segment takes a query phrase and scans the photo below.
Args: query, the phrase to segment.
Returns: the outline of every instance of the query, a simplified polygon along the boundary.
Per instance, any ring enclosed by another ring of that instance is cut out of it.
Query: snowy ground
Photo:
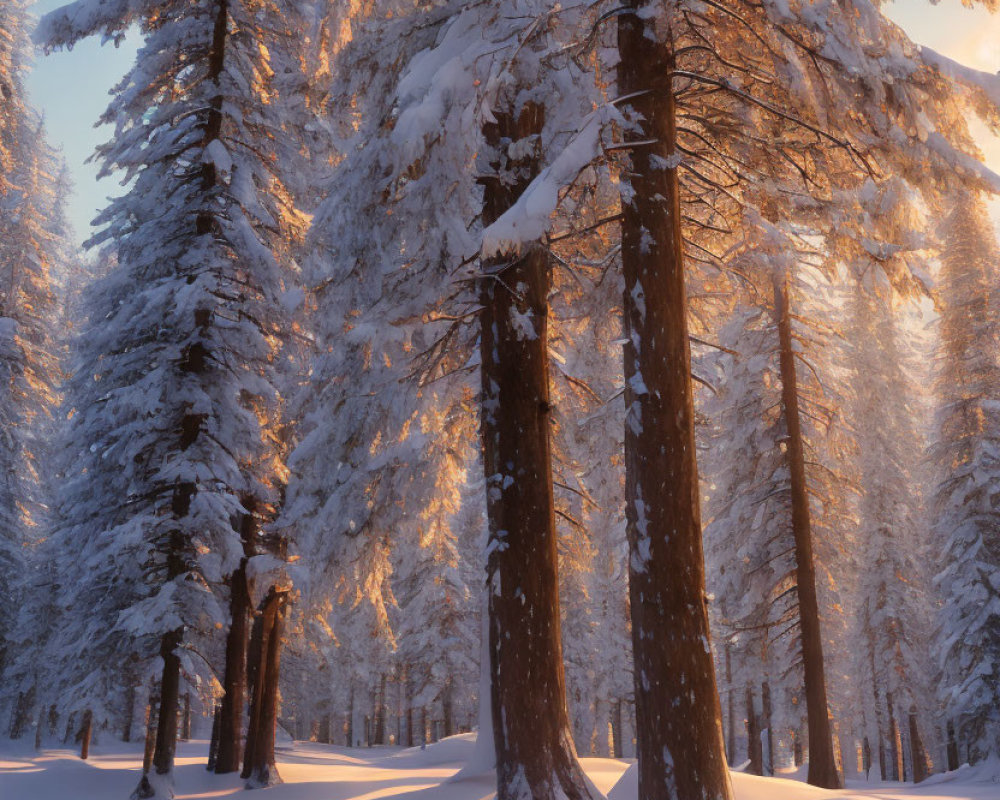
[[[449,739],[421,751],[393,748],[353,749],[304,743],[279,750],[278,762],[285,784],[257,793],[261,800],[369,800],[404,797],[408,800],[487,800],[493,796],[492,775],[451,784],[447,781],[470,755],[474,741],[472,735]],[[138,781],[141,753],[137,745],[97,745],[87,763],[80,760],[74,750],[51,749],[37,755],[27,743],[0,742],[0,800],[125,800]],[[733,773],[736,800],[1000,800],[1000,765],[992,764],[985,768],[961,770],[951,775],[937,776],[920,787],[898,784],[867,785],[852,781],[845,792],[826,792],[792,780],[756,777]],[[195,741],[179,745],[176,776],[177,800],[242,796],[242,782],[234,776],[211,776],[204,768],[207,742]],[[598,788],[609,794],[610,800],[633,800],[635,796],[634,770],[623,777],[629,763],[610,759],[583,759],[584,767]]]

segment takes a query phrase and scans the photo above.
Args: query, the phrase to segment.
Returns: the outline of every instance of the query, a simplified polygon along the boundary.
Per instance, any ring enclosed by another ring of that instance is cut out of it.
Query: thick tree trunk
[[[550,440],[551,412],[548,378],[547,325],[549,281],[548,258],[541,247],[528,246],[523,254],[494,258],[483,264],[480,327],[482,391],[482,432],[490,540],[488,558],[491,696],[499,800],[579,800],[597,796],[578,763],[569,728],[562,657]],[[544,115],[540,106],[527,104],[516,119],[510,114],[494,112],[498,121],[484,130],[499,173],[484,179],[484,224],[490,224],[509,208],[539,170],[537,153],[515,160],[503,152],[509,144],[540,134]],[[500,164],[505,165],[505,178],[499,175]]]
[[[82,726],[78,735],[81,747],[80,750],[80,757],[83,761],[88,759],[92,736],[93,720],[93,716],[92,711],[88,710],[84,712]]]
[[[749,763],[746,773],[756,775],[763,775],[763,756],[761,740],[759,718],[756,711],[754,693],[752,687],[749,683],[745,691],[746,714],[747,718],[746,728],[747,732],[747,756]]]
[[[782,383],[782,401],[788,438],[786,452],[790,475],[792,506],[792,523],[795,545],[796,577],[807,713],[809,760],[807,781],[812,785],[832,789],[842,788],[842,781],[836,765],[828,710],[824,660],[812,543],[808,490],[806,481],[803,437],[799,413],[797,377],[789,305],[787,277],[776,274],[774,280],[775,308],[780,340],[780,367]]]
[[[704,565],[698,487],[679,188],[673,79],[674,59],[670,33],[655,30],[656,4],[650,0],[628,0],[618,18],[618,90],[635,112],[635,125],[625,131],[625,143],[635,143],[628,172],[631,193],[623,199],[622,256],[624,291],[626,414],[625,442],[627,527],[630,549],[629,569],[634,667],[639,800],[694,798],[717,800],[731,797],[723,741],[721,708],[716,686],[704,586]]]
[[[324,713],[320,718],[318,725],[316,738],[318,742],[326,744],[331,744],[331,733],[330,714]]]
[[[912,769],[913,773],[912,779],[914,783],[921,783],[929,776],[926,751],[919,731],[916,710],[911,708],[908,722]]]
[[[247,737],[246,754],[242,777],[247,779],[247,788],[260,788],[282,783],[276,768],[274,753],[274,744],[277,722],[281,642],[288,597],[288,591],[272,587],[264,601],[260,617],[260,644],[257,650],[260,661],[254,672],[251,713]]]
[[[243,717],[246,700],[247,666],[247,651],[249,636],[251,604],[250,593],[246,570],[248,554],[242,559],[238,568],[230,578],[230,626],[226,640],[226,656],[223,683],[223,694],[220,713],[219,748],[214,771],[219,775],[239,771],[242,752]],[[245,536],[243,546],[246,554],[248,543]]]

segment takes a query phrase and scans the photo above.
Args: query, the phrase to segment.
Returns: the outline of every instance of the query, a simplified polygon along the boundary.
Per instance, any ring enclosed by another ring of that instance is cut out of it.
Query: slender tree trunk
[[[156,735],[156,718],[158,714],[158,701],[152,694],[146,708],[145,731],[145,735],[143,761],[143,774],[149,773],[152,768],[153,753],[155,749]]]
[[[43,733],[43,729],[45,718],[45,711],[44,706],[40,706],[38,716],[36,729],[34,746],[36,750],[40,750],[42,746]]]
[[[577,760],[569,727],[562,657],[550,440],[551,412],[548,378],[547,321],[550,279],[547,257],[543,248],[529,245],[521,255],[496,257],[483,264],[480,327],[482,394],[482,431],[490,540],[488,560],[491,696],[499,800],[577,800],[596,796]],[[527,104],[516,120],[511,114],[494,112],[497,120],[484,129],[497,174],[484,178],[484,224],[490,224],[509,209],[539,169],[537,153],[516,160],[501,152],[510,144],[541,133],[544,113],[539,105]]]
[[[916,709],[911,709],[908,722],[909,726],[909,735],[913,776],[914,783],[920,783],[928,778],[928,769],[926,751],[919,730]]]
[[[442,697],[443,732],[444,736],[448,737],[454,734],[452,691],[451,681],[448,679]]]
[[[74,732],[74,726],[76,715],[74,711],[67,718],[63,740],[63,744],[68,744],[73,736]]]
[[[420,719],[421,745],[423,746],[428,743],[428,733],[426,707],[422,707],[420,711]]]
[[[628,172],[631,193],[623,199],[622,256],[624,283],[626,415],[625,442],[627,527],[630,549],[629,568],[634,664],[639,800],[690,798],[721,800],[731,797],[722,734],[722,713],[716,686],[704,586],[704,564],[699,501],[678,173],[673,73],[674,57],[670,31],[657,32],[654,0],[627,0],[618,18],[618,94],[631,99],[636,123],[625,131],[625,143],[635,143]]]
[[[206,769],[211,772],[215,771],[217,763],[220,737],[221,723],[221,704],[216,704],[214,708],[213,717],[213,722],[209,747],[208,760]]]
[[[387,681],[386,674],[382,673],[380,676],[379,686],[377,691],[374,712],[375,728],[374,743],[378,745],[385,745],[385,739],[386,697],[386,685]]]
[[[179,741],[189,741],[191,736],[191,702],[190,693],[188,690],[183,697],[183,704],[181,714],[181,719],[179,737]]]
[[[754,693],[751,685],[747,684],[745,692],[747,723],[747,757],[750,762],[745,772],[758,776],[763,775],[763,758],[759,719],[756,711]]]
[[[275,766],[274,745],[277,722],[281,642],[288,597],[288,591],[272,587],[264,601],[260,617],[261,624],[260,645],[258,650],[261,661],[255,672],[250,726],[248,730],[245,762],[242,777],[247,779],[247,788],[259,788],[278,784],[282,782]]]
[[[960,765],[959,758],[959,750],[953,721],[949,720],[947,723],[947,753],[948,771],[953,771],[958,769]]]
[[[780,367],[782,383],[782,399],[788,439],[786,453],[790,473],[792,508],[792,522],[795,545],[797,591],[800,623],[808,732],[809,761],[807,782],[813,785],[831,789],[842,789],[842,781],[837,769],[828,710],[824,660],[812,544],[808,490],[806,482],[803,438],[799,413],[797,377],[789,305],[787,277],[776,274],[774,280],[775,305],[780,341]]]
[[[78,735],[81,746],[80,753],[80,757],[83,761],[88,759],[91,742],[93,722],[93,715],[91,710],[86,710],[83,715],[83,719],[82,726]]]
[[[151,757],[147,760],[144,753],[144,771],[139,784],[131,796],[132,800],[139,800],[155,797],[160,793],[170,797],[172,793],[169,777],[173,767],[176,748],[178,721],[180,665],[176,650],[181,641],[182,633],[178,629],[162,636],[160,652],[163,665],[159,686],[155,736]],[[179,547],[174,547],[168,557],[168,572],[176,577],[180,560]],[[151,770],[158,776],[168,776],[164,781],[152,782],[149,777]],[[147,752],[150,745],[147,737]]]
[[[796,768],[801,766],[804,762],[804,753],[803,738],[801,730],[795,730],[793,733],[794,740],[793,751],[793,763]]]
[[[612,733],[613,757],[618,759],[623,758],[623,745],[622,740],[623,730],[622,699],[617,699],[614,705],[612,716]]]
[[[137,684],[136,680],[133,676],[129,676],[128,680],[126,693],[124,722],[122,734],[122,740],[125,742],[131,742],[133,721],[134,716]]]
[[[762,763],[764,775],[774,775],[774,744],[771,695],[769,681],[764,681],[761,688],[762,694],[762,710],[763,720],[766,731],[766,740],[767,746],[763,753]]]
[[[727,732],[727,762],[730,764],[734,763],[736,756],[736,707],[735,688],[733,684],[731,658],[731,642],[727,640],[725,644],[725,675],[727,686],[727,718],[728,723]]]
[[[896,720],[892,694],[893,693],[886,691],[886,699],[889,730],[888,728],[889,740],[890,768],[890,774],[889,779],[893,781],[900,781],[900,772],[899,763],[900,759],[899,732]]]

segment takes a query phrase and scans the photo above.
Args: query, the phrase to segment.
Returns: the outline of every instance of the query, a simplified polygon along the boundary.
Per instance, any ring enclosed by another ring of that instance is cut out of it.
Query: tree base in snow
[[[161,775],[144,773],[136,789],[132,793],[129,800],[172,800],[174,793],[171,775]]]
[[[271,764],[254,770],[246,781],[245,788],[249,790],[254,789],[265,788],[281,784],[282,780],[274,764]]]

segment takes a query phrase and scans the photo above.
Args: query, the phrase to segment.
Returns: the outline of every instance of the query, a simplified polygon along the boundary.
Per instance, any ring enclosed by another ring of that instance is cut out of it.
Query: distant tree
[[[0,625],[0,709],[10,711],[9,734],[17,739],[29,729],[43,685],[38,681],[43,665],[37,643],[44,638],[46,597],[43,587],[50,567],[42,554],[49,534],[53,453],[51,446],[56,420],[62,354],[57,296],[59,271],[71,272],[74,257],[64,213],[65,184],[61,161],[48,143],[40,116],[27,102],[23,83],[28,64],[29,45],[27,4],[15,2],[5,7],[0,26],[0,429],[0,600],[9,610]]]
[[[975,762],[1000,752],[1000,682],[991,665],[1000,657],[1000,596],[996,593],[1000,566],[1000,542],[995,534],[1000,493],[1000,459],[996,432],[1000,427],[996,397],[1000,384],[1000,369],[996,354],[1000,334],[996,304],[999,257],[992,225],[980,196],[971,193],[961,196],[941,225],[940,281],[937,290],[941,310],[937,364],[935,432],[930,452],[938,475],[933,497],[934,539],[939,543],[941,571],[935,579],[944,600],[937,623],[936,643],[941,669],[939,693],[947,723],[955,729],[963,754]]]

